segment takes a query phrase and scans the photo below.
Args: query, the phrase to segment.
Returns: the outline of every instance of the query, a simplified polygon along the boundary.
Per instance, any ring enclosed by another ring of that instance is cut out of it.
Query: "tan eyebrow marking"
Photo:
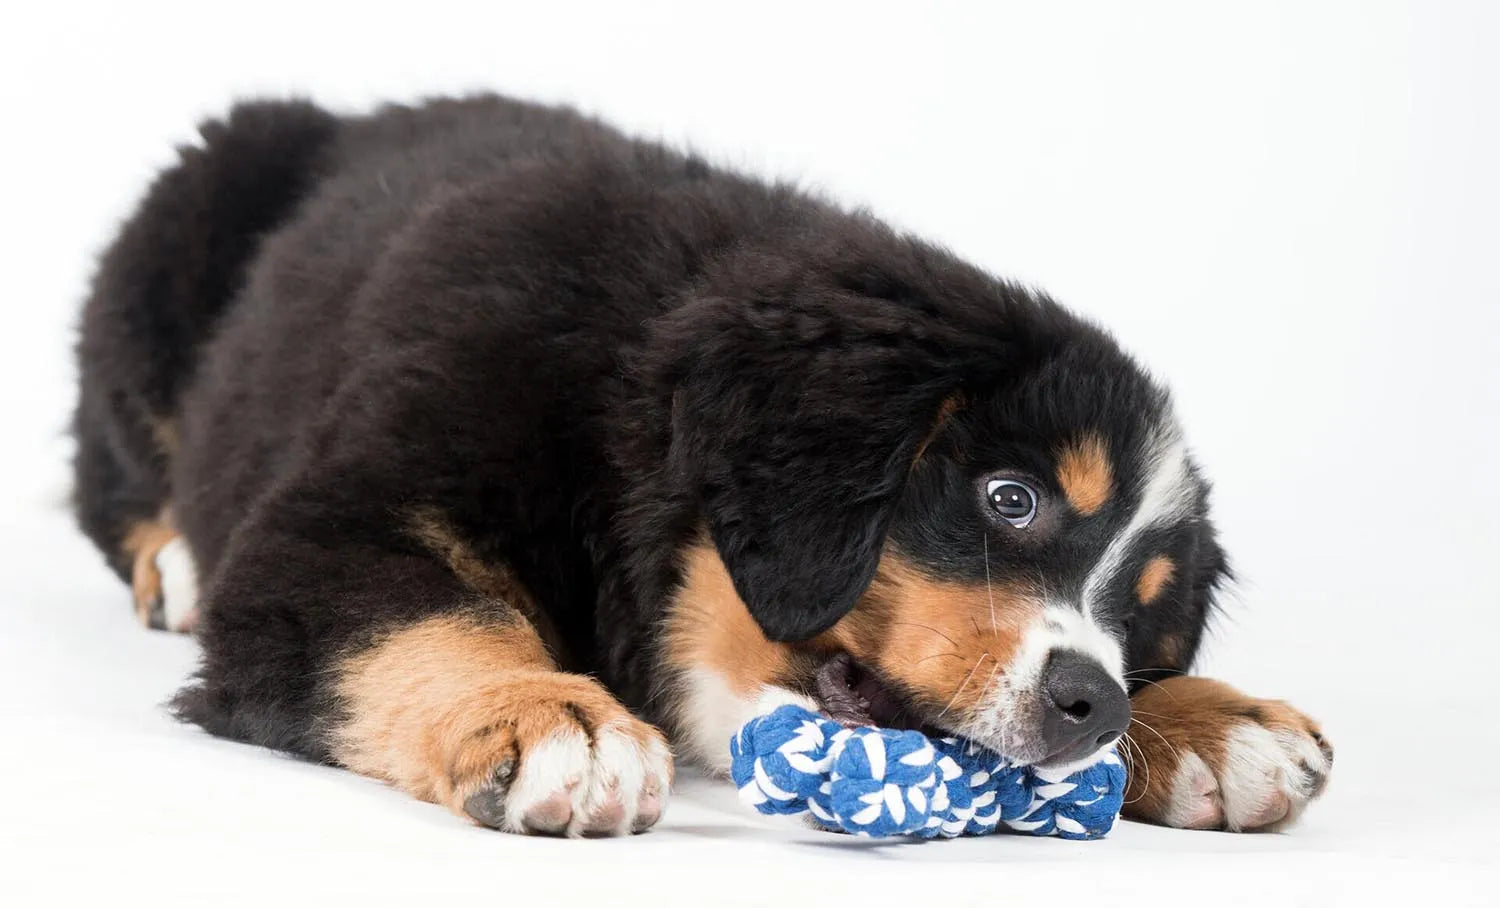
[[[1175,573],[1176,566],[1172,559],[1164,555],[1157,555],[1147,561],[1138,579],[1136,586],[1137,597],[1142,604],[1148,605],[1158,598]]]
[[[1112,465],[1104,441],[1096,434],[1087,434],[1063,450],[1059,458],[1057,478],[1068,500],[1075,510],[1086,516],[1096,513],[1111,496],[1114,486]]]

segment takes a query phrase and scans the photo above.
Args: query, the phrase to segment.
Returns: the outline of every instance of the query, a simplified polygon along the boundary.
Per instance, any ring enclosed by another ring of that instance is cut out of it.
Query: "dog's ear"
[[[1220,544],[1213,523],[1205,515],[1197,525],[1190,567],[1188,598],[1188,618],[1192,631],[1186,635],[1184,650],[1179,668],[1185,672],[1191,667],[1203,635],[1217,608],[1216,597],[1222,588],[1233,581],[1234,577],[1227,555]]]
[[[1170,579],[1170,600],[1156,602],[1132,615],[1126,648],[1131,692],[1165,678],[1186,673],[1191,667],[1216,607],[1215,599],[1221,588],[1234,579],[1226,555],[1218,542],[1212,523],[1204,515],[1195,524],[1190,541],[1182,552],[1182,566]]]
[[[858,300],[769,305],[701,299],[679,314],[679,356],[673,376],[671,469],[695,488],[707,527],[739,595],[768,638],[779,641],[806,640],[829,628],[851,609],[874,577],[890,524],[915,459],[928,447],[941,420],[949,416],[957,386],[941,345],[917,331],[909,314],[892,314],[888,304],[860,312]]]

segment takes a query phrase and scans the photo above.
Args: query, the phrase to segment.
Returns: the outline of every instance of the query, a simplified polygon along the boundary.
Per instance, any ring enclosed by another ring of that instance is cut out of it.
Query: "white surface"
[[[1074,4],[890,6],[643,4],[505,12],[498,4],[335,7],[267,2],[220,13],[215,5],[8,10],[0,40],[3,308],[0,392],[8,429],[0,460],[6,625],[0,633],[0,902],[299,903],[332,896],[399,903],[452,891],[518,905],[517,888],[561,900],[815,903],[850,889],[948,904],[1126,896],[1129,903],[1482,903],[1495,811],[1497,581],[1493,559],[1500,528],[1500,381],[1494,348],[1500,323],[1497,6],[1479,3],[1120,4],[1085,10]],[[921,845],[873,845],[767,826],[744,814],[726,787],[685,780],[658,832],[619,841],[535,841],[485,833],[358,778],[204,737],[169,721],[158,707],[193,665],[191,641],[135,629],[125,594],[57,509],[66,487],[69,329],[95,253],[195,119],[250,91],[302,91],[345,108],[469,86],[579,103],[645,134],[687,139],[717,158],[824,187],[1098,317],[1175,386],[1187,435],[1216,483],[1220,526],[1244,581],[1217,628],[1207,667],[1255,693],[1287,697],[1323,721],[1339,752],[1329,793],[1286,835],[1239,837],[1122,825],[1106,842],[1075,844],[1014,838]]]

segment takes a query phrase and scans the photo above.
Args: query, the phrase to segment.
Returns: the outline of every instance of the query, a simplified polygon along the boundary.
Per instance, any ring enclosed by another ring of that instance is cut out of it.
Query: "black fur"
[[[335,131],[336,119],[308,104],[240,104],[225,121],[201,126],[202,146],[182,147],[180,164],[162,174],[102,260],[95,279],[78,348],[82,377],[80,401],[73,424],[77,442],[75,502],[80,525],[110,558],[113,569],[129,578],[119,551],[121,534],[131,521],[155,516],[168,494],[167,462],[152,425],[172,417],[194,372],[197,355],[240,284],[260,236],[286,218],[316,178],[319,157]]]
[[[706,526],[756,620],[774,640],[806,640],[852,608],[889,543],[940,575],[973,578],[985,569],[977,540],[1003,570],[1039,569],[1065,583],[1126,517],[1143,467],[1130,453],[1166,412],[1166,396],[1103,334],[1039,295],[990,277],[869,217],[636,140],[571,112],[483,96],[338,119],[302,103],[240,105],[160,179],[104,260],[84,317],[77,463],[79,520],[120,572],[122,532],[169,501],[204,577],[201,675],[176,699],[180,714],[219,734],[327,759],[326,730],[340,709],[325,687],[329,661],[395,623],[473,604],[473,596],[406,532],[406,516],[422,508],[442,512],[486,560],[510,565],[559,628],[574,668],[596,672],[632,706],[643,707],[655,668],[656,623],[677,579],[676,554]],[[1048,480],[1053,452],[1084,428],[1110,438],[1122,493],[1096,518],[1059,517],[1027,538],[986,518],[974,484],[1001,467]],[[1181,669],[1153,664],[1156,640],[1171,632],[1194,648],[1223,562],[1206,521],[1201,484],[1189,514],[1160,544],[1197,566],[1147,618],[1119,611],[1135,669]],[[912,468],[945,399],[966,401]],[[170,457],[159,444],[163,424],[180,439]]]

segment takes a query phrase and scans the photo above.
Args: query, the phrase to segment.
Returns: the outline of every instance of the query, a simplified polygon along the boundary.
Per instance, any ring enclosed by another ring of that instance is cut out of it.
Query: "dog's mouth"
[[[1047,746],[1045,719],[1039,698],[1033,693],[1011,700],[1003,714],[984,714],[982,723],[953,714],[949,721],[963,721],[965,725],[944,727],[943,716],[923,707],[897,683],[884,678],[881,673],[842,651],[820,661],[812,674],[811,695],[823,713],[845,727],[872,727],[918,731],[931,738],[954,737],[970,739],[1018,764],[1048,767],[1074,766],[1079,757],[1059,758]]]
[[[829,658],[820,665],[814,676],[814,695],[822,709],[832,720],[849,727],[869,726],[918,730],[932,736],[949,734],[924,722],[904,698],[874,672],[844,652]]]

